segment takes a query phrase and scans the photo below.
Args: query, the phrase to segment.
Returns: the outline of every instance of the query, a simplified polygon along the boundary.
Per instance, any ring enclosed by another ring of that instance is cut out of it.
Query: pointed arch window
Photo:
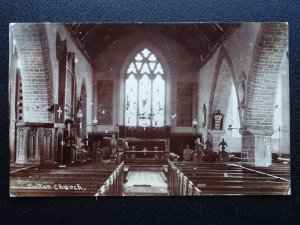
[[[152,53],[149,49],[145,48],[135,56],[133,60],[129,65],[126,72],[125,89],[125,126],[137,126],[150,127],[148,126],[159,127],[164,126],[165,122],[165,80],[163,67],[154,53]]]

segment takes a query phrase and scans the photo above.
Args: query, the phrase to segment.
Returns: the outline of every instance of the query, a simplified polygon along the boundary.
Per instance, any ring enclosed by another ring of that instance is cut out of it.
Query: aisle
[[[168,189],[166,179],[163,171],[154,171],[148,170],[144,167],[143,170],[137,170],[129,171],[128,174],[128,180],[123,186],[123,192],[124,196],[167,196],[168,194]]]

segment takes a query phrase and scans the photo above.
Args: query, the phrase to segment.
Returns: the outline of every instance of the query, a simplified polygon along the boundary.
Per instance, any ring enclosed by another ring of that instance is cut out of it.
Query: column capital
[[[219,130],[209,129],[206,131],[212,134],[217,134],[221,135],[226,133],[226,130]]]
[[[247,127],[245,128],[244,126],[243,132],[243,136],[251,135],[258,136],[272,136],[274,133],[274,129],[262,129],[261,127],[259,128],[251,127]]]

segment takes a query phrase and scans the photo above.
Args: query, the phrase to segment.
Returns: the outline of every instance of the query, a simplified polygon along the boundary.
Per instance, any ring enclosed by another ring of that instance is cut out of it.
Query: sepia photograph
[[[222,196],[247,195],[291,195],[290,168],[290,120],[288,23],[277,22],[267,23],[227,23],[223,22],[201,23],[79,23],[11,23],[9,27],[9,141],[10,155],[9,188],[11,197],[25,197],[88,196],[92,197],[113,196]]]

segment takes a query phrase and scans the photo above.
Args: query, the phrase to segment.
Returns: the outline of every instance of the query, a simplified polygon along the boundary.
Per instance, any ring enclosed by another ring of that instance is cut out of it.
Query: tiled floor
[[[129,176],[128,181],[124,184],[123,188],[123,192],[125,196],[141,196],[139,195],[148,196],[155,196],[168,195],[168,189],[167,184],[164,180],[161,173],[163,173],[164,172],[154,171],[129,171]]]

